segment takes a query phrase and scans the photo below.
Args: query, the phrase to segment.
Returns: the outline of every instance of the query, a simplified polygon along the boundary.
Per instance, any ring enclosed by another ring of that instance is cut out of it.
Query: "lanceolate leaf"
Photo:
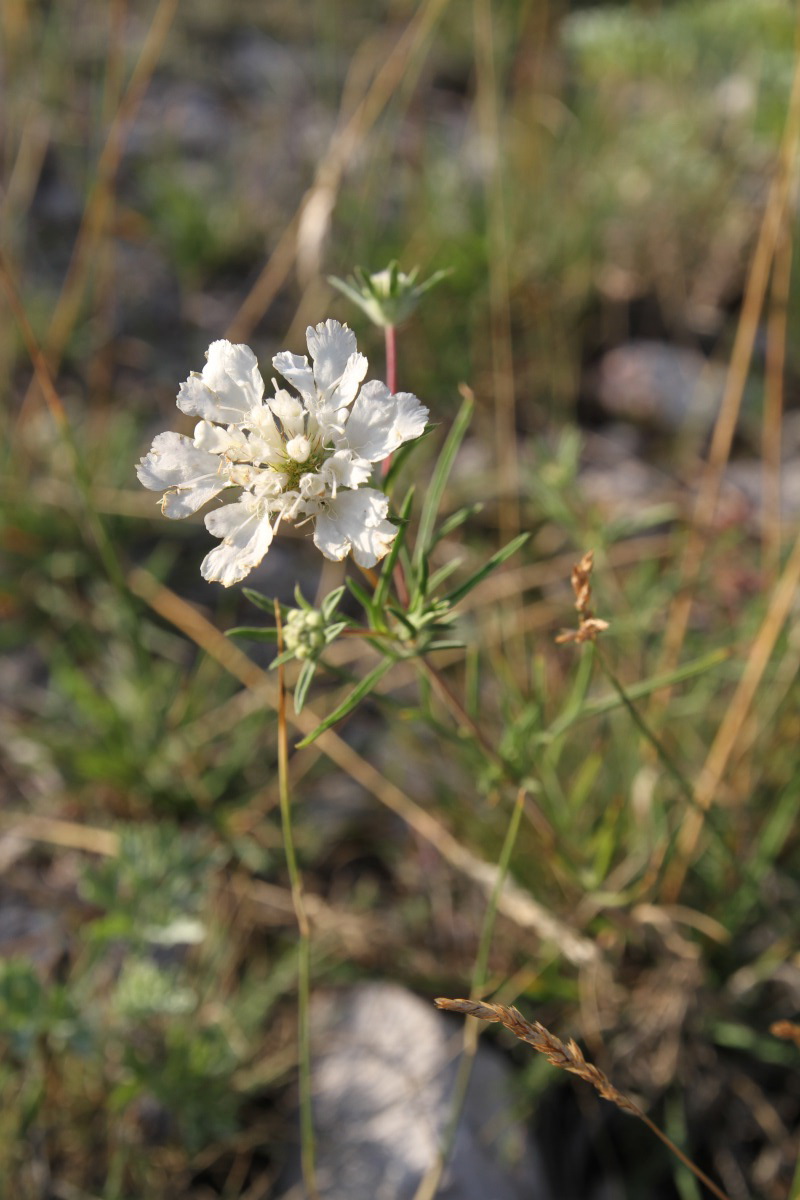
[[[526,532],[517,536],[505,547],[490,558],[484,566],[461,585],[448,594],[445,598],[450,604],[456,604],[495,569],[513,555],[529,539],[530,534]]]
[[[373,597],[373,602],[377,611],[382,609],[386,600],[397,560],[407,534],[409,516],[413,502],[414,488],[411,486],[405,498],[399,514],[400,526],[389,553],[384,562],[378,584]]]
[[[302,748],[310,744],[321,734],[346,716],[367,696],[388,672],[394,664],[394,660],[386,658],[371,672],[366,676],[332,713],[327,716],[313,732],[297,743],[297,748]]]
[[[423,558],[428,552],[432,543],[435,522],[447,482],[459,448],[471,421],[474,405],[473,401],[467,396],[464,400],[451,428],[435,468],[431,482],[427,492],[420,520],[415,553],[415,565],[419,566]]]
[[[274,616],[274,600],[265,596],[254,589],[247,587],[243,587],[242,592],[246,598],[258,608]]]
[[[299,714],[302,710],[310,684],[313,678],[317,663],[313,660],[309,660],[304,663],[297,680],[294,692],[294,706],[295,712]]]
[[[266,627],[250,627],[244,626],[232,628],[226,631],[226,636],[245,638],[254,641],[269,641],[273,642],[277,640],[277,629]]]

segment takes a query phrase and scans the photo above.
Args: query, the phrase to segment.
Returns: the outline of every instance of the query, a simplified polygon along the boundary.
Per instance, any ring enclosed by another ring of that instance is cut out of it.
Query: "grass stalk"
[[[769,311],[767,317],[767,330],[765,388],[762,434],[763,485],[762,524],[762,563],[772,580],[778,575],[781,547],[781,453],[787,326],[793,252],[792,222],[785,213],[777,247],[772,274]],[[794,199],[790,209],[794,210]]]
[[[622,1110],[640,1119],[718,1200],[731,1200],[632,1100],[614,1086],[605,1074],[591,1062],[587,1062],[575,1041],[563,1042],[538,1021],[528,1022],[515,1007],[472,1000],[438,998],[435,1002],[440,1009],[462,1013],[485,1021],[502,1023],[516,1038],[530,1045],[553,1065],[574,1074],[595,1088],[603,1098],[613,1103]]]
[[[319,1200],[315,1167],[315,1146],[312,1099],[310,1004],[310,927],[304,902],[302,884],[293,840],[288,755],[288,732],[286,708],[286,689],[283,663],[278,668],[278,706],[277,711],[279,796],[284,850],[289,877],[292,901],[298,928],[298,1048],[302,1174],[308,1200]],[[280,605],[276,599],[275,610],[279,654],[283,652],[282,627]]]

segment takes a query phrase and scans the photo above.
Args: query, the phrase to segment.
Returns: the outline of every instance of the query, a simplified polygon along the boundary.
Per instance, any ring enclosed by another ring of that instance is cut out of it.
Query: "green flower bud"
[[[409,317],[417,306],[422,295],[450,273],[447,269],[438,271],[420,285],[415,282],[420,268],[416,267],[408,274],[402,271],[394,260],[386,269],[369,275],[361,267],[356,267],[353,275],[346,282],[332,275],[327,280],[364,311],[371,321],[380,327],[392,327],[400,324]]]

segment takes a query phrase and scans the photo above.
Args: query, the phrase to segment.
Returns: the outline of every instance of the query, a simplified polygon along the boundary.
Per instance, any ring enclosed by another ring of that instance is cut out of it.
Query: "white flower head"
[[[242,489],[234,502],[207,513],[205,525],[221,542],[202,562],[203,577],[229,586],[240,581],[263,560],[281,521],[314,522],[314,542],[326,557],[339,561],[351,552],[359,565],[370,568],[387,553],[398,530],[387,518],[388,500],[384,493],[367,485],[375,465],[424,431],[429,411],[410,392],[393,394],[378,380],[361,385],[369,363],[357,350],[355,335],[345,325],[329,320],[307,330],[308,359],[286,351],[275,356],[272,364],[295,391],[274,386],[274,396],[267,397],[256,359],[249,347],[221,340],[211,343],[202,373],[194,373],[181,385],[176,404],[182,412],[199,417],[193,438],[170,432],[159,434],[136,470],[141,484],[163,494],[161,509],[168,518],[185,518],[231,487]]]

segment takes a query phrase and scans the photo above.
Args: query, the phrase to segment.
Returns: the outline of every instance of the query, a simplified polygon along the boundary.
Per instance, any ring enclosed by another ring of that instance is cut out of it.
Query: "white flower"
[[[387,518],[388,498],[375,488],[366,487],[376,464],[423,432],[429,411],[410,393],[393,394],[378,380],[361,385],[369,364],[357,349],[353,332],[330,319],[306,331],[310,360],[284,351],[273,358],[273,366],[296,391],[275,387],[274,395],[264,399],[264,383],[251,349],[220,340],[210,344],[203,373],[193,373],[180,388],[177,403],[182,412],[199,418],[192,438],[170,432],[158,435],[136,471],[144,487],[163,492],[162,513],[171,518],[186,517],[231,486],[243,489],[235,502],[207,513],[205,524],[222,541],[202,562],[203,577],[229,586],[243,579],[263,558],[281,521],[314,522],[314,542],[326,557],[340,561],[351,551],[358,564],[370,568],[387,553],[398,530]]]

